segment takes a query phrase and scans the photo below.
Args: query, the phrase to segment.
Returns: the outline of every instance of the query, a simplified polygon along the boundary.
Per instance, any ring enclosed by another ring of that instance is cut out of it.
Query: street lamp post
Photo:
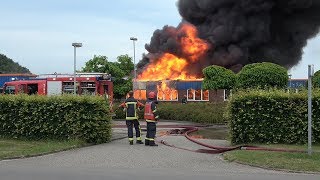
[[[82,47],[82,43],[72,43],[72,45],[74,48],[74,95],[76,95],[76,48],[78,47]]]
[[[312,153],[312,78],[314,75],[314,65],[308,65],[308,154],[311,155]]]
[[[136,79],[136,69],[135,56],[135,41],[139,40],[138,39],[134,37],[132,37],[129,39],[133,41],[134,55],[134,82]]]

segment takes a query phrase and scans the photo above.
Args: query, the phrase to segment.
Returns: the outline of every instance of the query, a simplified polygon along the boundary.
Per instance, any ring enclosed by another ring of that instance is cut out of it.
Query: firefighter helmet
[[[156,94],[153,92],[149,92],[148,97],[150,99],[152,99],[156,97]]]

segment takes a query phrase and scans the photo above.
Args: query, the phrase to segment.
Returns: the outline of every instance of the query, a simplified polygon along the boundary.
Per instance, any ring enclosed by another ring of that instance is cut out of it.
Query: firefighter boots
[[[137,140],[136,143],[139,144],[145,144],[141,141],[143,140]]]
[[[150,141],[149,144],[149,146],[157,146],[159,145],[154,142],[156,141]]]
[[[130,145],[133,145],[133,141],[129,141]]]
[[[145,139],[145,146],[148,146],[150,141],[148,140],[150,139]]]

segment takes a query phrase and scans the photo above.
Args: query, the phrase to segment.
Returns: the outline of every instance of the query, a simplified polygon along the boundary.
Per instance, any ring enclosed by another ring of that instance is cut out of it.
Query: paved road
[[[147,147],[143,145],[137,145],[129,146],[126,139],[120,139],[110,143],[89,147],[38,157],[24,159],[0,161],[0,180],[38,180],[69,179],[74,180],[123,179],[137,179],[141,180],[146,179],[158,180],[169,179],[178,180],[182,179],[187,180],[195,179],[199,180],[206,179],[212,179],[227,180],[231,179],[248,180],[254,180],[258,179],[265,180],[302,180],[320,180],[320,175],[287,173],[283,172],[266,170],[224,161],[220,155],[201,154],[172,148],[162,145],[158,147]],[[168,142],[176,144],[177,146],[186,147],[194,149],[203,148],[190,142],[181,136],[167,136],[160,138]],[[119,137],[126,132],[122,129],[116,129],[114,130]],[[223,144],[223,141],[215,141],[214,143]]]

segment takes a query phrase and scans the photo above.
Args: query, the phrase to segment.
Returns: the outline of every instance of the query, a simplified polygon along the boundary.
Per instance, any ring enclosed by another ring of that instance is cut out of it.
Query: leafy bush
[[[265,91],[259,90],[239,92],[233,96],[228,107],[231,138],[232,143],[240,144],[241,143],[286,143],[290,144],[294,143],[298,143],[302,144],[307,142],[307,129],[308,115],[307,95],[305,92],[298,94],[291,94],[278,90]],[[320,138],[320,95],[319,91],[315,93],[315,97],[313,103],[313,142],[319,142]]]
[[[262,63],[258,63],[246,65],[239,73],[238,76],[238,83],[239,88],[244,88],[242,89],[251,88],[268,88],[273,87],[280,88],[284,88],[287,86],[288,80],[288,76],[287,69],[279,65],[271,63],[264,62]]]
[[[208,89],[212,90],[212,89],[216,90],[221,89],[233,89],[234,85],[235,87],[236,79],[236,73],[235,75],[232,71],[220,66],[213,65],[203,69],[203,73],[205,77],[203,83],[203,85],[204,89]]]
[[[320,70],[318,71],[314,74],[314,75],[312,79],[313,87],[318,88],[320,88]]]
[[[172,120],[183,121],[188,121],[192,122],[208,124],[221,123],[225,123],[226,121],[224,114],[226,106],[226,104],[224,103],[205,103],[201,102],[197,103],[192,103],[190,102],[187,104],[161,103],[158,107],[161,120],[162,119]]]
[[[34,139],[82,139],[89,143],[102,143],[110,140],[111,136],[111,118],[109,113],[108,104],[103,98],[87,96],[62,96],[56,97],[16,95],[12,96],[0,96],[0,137],[8,137]]]
[[[159,102],[158,106],[157,107],[159,113],[160,119],[170,120],[183,121],[187,121],[207,124],[220,123],[225,123],[226,119],[223,115],[224,112],[226,107],[226,104],[222,103],[221,104],[209,103],[193,103],[189,102],[188,104],[182,104],[166,102]],[[115,119],[125,119],[125,114],[122,110],[121,108],[117,109]],[[138,115],[142,120],[144,111],[143,110],[138,112]]]

